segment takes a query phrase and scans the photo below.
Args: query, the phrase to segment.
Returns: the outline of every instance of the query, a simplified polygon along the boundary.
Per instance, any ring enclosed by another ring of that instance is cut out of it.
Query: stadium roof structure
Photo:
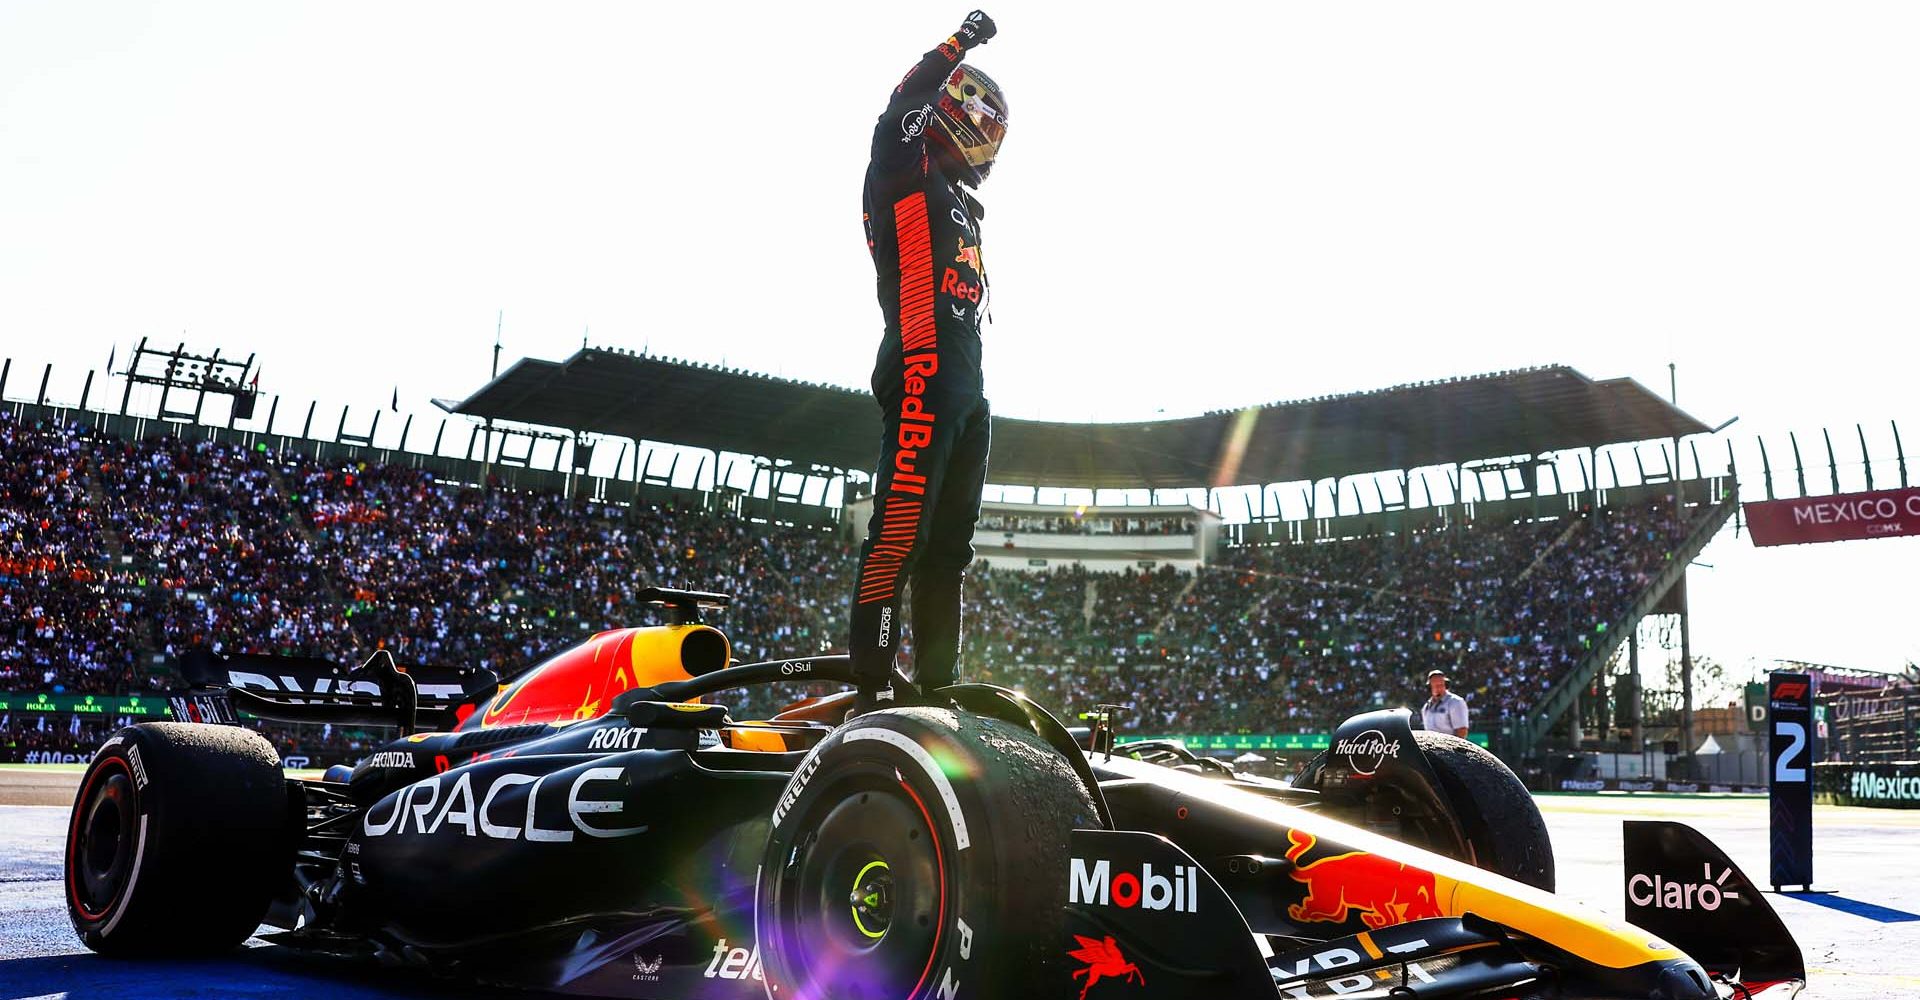
[[[988,481],[1009,485],[1166,488],[1291,482],[1706,433],[1711,429],[1630,378],[1596,380],[1561,365],[1435,381],[1146,422],[1078,423],[995,417]],[[565,361],[522,359],[462,402],[437,401],[451,413],[809,463],[840,469],[870,470],[877,461],[881,426],[874,398],[867,392],[619,350],[583,348]]]

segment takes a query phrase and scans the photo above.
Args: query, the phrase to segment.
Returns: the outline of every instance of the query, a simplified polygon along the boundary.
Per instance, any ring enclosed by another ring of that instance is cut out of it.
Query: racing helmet
[[[935,135],[945,140],[939,144],[957,170],[961,181],[976,186],[988,175],[1007,128],[1007,104],[1003,92],[991,78],[977,68],[964,64],[955,68],[947,80],[934,108]]]

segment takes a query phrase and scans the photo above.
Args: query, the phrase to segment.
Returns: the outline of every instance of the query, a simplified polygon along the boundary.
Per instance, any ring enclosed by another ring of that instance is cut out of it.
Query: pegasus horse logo
[[[1079,995],[1079,1000],[1085,1000],[1088,990],[1103,978],[1122,979],[1144,985],[1144,977],[1136,964],[1126,961],[1115,939],[1111,935],[1099,940],[1075,934],[1075,939],[1081,947],[1069,953],[1070,957],[1085,963],[1088,967],[1073,972],[1073,979],[1086,978]]]

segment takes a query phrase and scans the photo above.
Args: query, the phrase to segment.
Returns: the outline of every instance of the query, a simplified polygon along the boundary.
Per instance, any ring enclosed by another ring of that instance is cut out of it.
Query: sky
[[[1008,90],[1011,132],[981,201],[995,309],[985,334],[988,389],[999,414],[1067,420],[1145,419],[1553,362],[1666,390],[1675,364],[1680,405],[1745,448],[1863,422],[1889,452],[1888,421],[1914,417],[1911,333],[1920,325],[1920,133],[1912,127],[1920,80],[1920,7],[1901,3],[1113,4],[990,7],[1001,35],[970,57]],[[143,337],[259,354],[263,391],[342,404],[432,414],[431,397],[463,397],[486,381],[497,316],[507,357],[565,358],[582,340],[834,384],[864,386],[881,322],[859,226],[858,188],[873,120],[902,71],[957,26],[967,7],[896,1],[805,8],[774,4],[49,2],[0,2],[0,350],[22,372],[55,365],[54,397],[76,399],[85,373]],[[1783,657],[1893,670],[1920,653],[1910,610],[1915,538],[1757,551],[1730,531],[1709,547],[1693,577],[1695,651],[1735,665]]]

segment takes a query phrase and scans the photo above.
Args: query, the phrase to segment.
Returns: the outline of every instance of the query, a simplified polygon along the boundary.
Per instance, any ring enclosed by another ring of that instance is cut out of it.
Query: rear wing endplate
[[[1624,821],[1626,919],[1686,953],[1714,976],[1749,984],[1804,981],[1806,973],[1800,948],[1759,890],[1715,844],[1693,828],[1674,821]]]

